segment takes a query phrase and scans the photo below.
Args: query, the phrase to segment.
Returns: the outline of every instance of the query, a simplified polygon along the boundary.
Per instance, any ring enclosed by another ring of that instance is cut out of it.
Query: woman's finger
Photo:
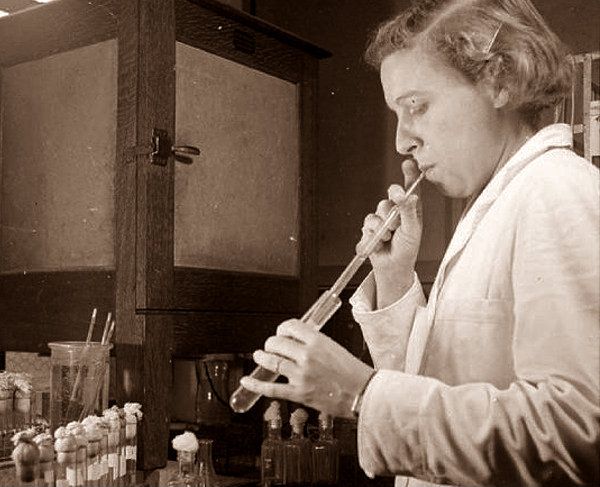
[[[282,325],[278,326],[278,335],[269,337],[265,342],[264,347],[264,351],[284,357],[296,362],[298,362],[303,352],[303,345],[302,341],[290,335],[283,335],[279,333],[279,329]]]
[[[365,217],[362,229],[363,233],[366,231],[376,231],[380,227],[383,222],[380,216],[376,214],[372,213]]]
[[[289,321],[286,321],[280,324],[277,329],[277,337],[285,337],[293,339],[289,342],[293,343],[295,342],[297,346],[294,350],[295,356],[300,357],[304,352],[304,345],[313,343],[319,332],[316,329],[312,323],[306,323],[299,320],[293,320]]]
[[[253,354],[253,358],[256,363],[262,367],[270,371],[289,378],[294,375],[296,364],[282,356],[266,352],[262,350],[256,350]]]
[[[380,201],[377,208],[377,215],[381,217],[382,223],[387,219],[391,211],[394,210],[395,206],[394,202],[389,199]],[[400,226],[401,220],[399,214],[391,220],[387,227],[389,230],[393,231]]]
[[[263,382],[248,376],[245,376],[240,379],[240,384],[245,388],[258,394],[273,398],[290,400],[296,402],[300,402],[297,394],[293,386],[288,383],[279,383]]]
[[[374,233],[380,229],[384,222],[382,218],[375,214],[370,214],[365,218],[363,227],[362,228],[362,234],[361,241],[364,244],[371,239]],[[387,229],[381,236],[381,240],[386,241],[390,239],[392,234],[391,230]]]

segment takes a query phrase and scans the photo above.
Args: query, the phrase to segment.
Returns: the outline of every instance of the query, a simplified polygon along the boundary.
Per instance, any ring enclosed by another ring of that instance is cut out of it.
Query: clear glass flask
[[[312,481],[314,486],[328,486],[335,485],[338,480],[339,458],[339,445],[333,434],[333,417],[321,413],[319,417],[319,435],[316,441],[313,442],[311,450],[312,470]]]

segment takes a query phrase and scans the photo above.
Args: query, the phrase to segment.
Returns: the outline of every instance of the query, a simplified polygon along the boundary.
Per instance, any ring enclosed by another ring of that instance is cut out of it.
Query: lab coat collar
[[[543,128],[525,142],[489,182],[470,208],[459,222],[440,265],[435,281],[432,287],[427,308],[427,318],[414,328],[408,343],[407,355],[411,360],[407,358],[406,371],[410,373],[416,373],[422,370],[428,339],[434,322],[438,299],[446,273],[469,240],[478,224],[505,188],[524,167],[543,153],[554,148],[572,147],[572,138],[570,126],[566,124],[553,124]]]
[[[438,273],[440,280],[437,284],[439,290],[447,265],[467,243],[477,225],[490,207],[506,187],[524,167],[543,153],[553,148],[572,146],[572,136],[570,126],[566,124],[553,124],[543,128],[526,141],[489,182],[459,223],[440,266]]]

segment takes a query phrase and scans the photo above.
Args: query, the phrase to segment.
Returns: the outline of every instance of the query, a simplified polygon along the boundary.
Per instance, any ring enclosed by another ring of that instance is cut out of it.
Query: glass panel
[[[176,138],[178,144],[199,146],[203,153],[190,165],[177,163],[175,173],[175,266],[195,267],[285,275],[296,275],[298,259],[298,238],[299,118],[297,85],[178,42],[177,47]]]
[[[117,41],[109,40],[104,42],[6,68],[1,72],[2,140],[0,151],[2,189],[0,211],[1,232],[0,239],[0,272],[70,269],[104,266],[114,267],[114,169],[116,138],[117,83]]]

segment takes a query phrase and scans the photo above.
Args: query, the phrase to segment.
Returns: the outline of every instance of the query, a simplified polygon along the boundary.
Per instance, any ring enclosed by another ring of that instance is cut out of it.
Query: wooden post
[[[171,347],[170,317],[154,312],[169,307],[172,298],[173,280],[172,240],[173,236],[173,162],[163,166],[151,165],[149,151],[138,150],[151,145],[153,128],[160,128],[173,135],[175,108],[174,92],[175,28],[173,2],[169,0],[122,0],[119,5],[119,84],[116,189],[116,226],[115,243],[116,265],[116,315],[117,397],[120,405],[129,400],[142,403],[144,415],[140,430],[139,469],[148,470],[164,466],[167,458],[169,428],[168,405],[171,371],[170,359]]]

